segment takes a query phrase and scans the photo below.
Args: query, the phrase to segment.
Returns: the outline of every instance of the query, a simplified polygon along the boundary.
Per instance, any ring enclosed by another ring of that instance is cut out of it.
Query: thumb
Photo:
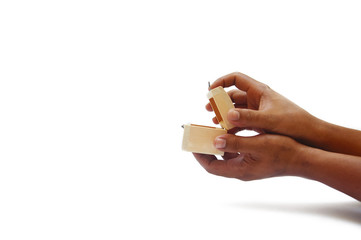
[[[244,137],[238,136],[231,134],[227,134],[216,137],[214,141],[214,145],[216,148],[225,152],[232,153],[251,153],[258,152],[260,151],[260,147],[262,144],[259,140],[264,136],[260,135],[259,135],[251,137]]]
[[[260,111],[256,110],[246,109],[234,108],[236,109],[231,109],[228,113],[228,120],[233,124],[238,127],[242,128],[247,127],[257,128],[261,128],[263,129],[267,127],[266,119],[264,113]]]

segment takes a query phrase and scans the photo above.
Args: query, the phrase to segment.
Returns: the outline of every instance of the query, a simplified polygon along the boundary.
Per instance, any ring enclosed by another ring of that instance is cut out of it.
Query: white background
[[[361,231],[361,205],[355,200],[319,183],[294,177],[284,177],[251,182],[245,182],[208,175],[189,153],[181,151],[182,130],[180,126],[187,122],[210,125],[213,114],[205,111],[207,82],[234,71],[239,71],[267,84],[318,117],[333,123],[361,130],[360,100],[361,60],[361,15],[357,1],[91,1],[0,1],[0,239],[280,239],[305,239],[336,238],[359,239]]]

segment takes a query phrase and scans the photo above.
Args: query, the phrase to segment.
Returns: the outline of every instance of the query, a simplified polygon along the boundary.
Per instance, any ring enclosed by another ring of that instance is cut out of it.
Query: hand
[[[276,92],[266,85],[255,80],[248,76],[241,73],[233,73],[217,79],[211,86],[211,89],[218,87],[218,86],[227,87],[234,85],[241,90],[233,90],[229,91],[229,95],[237,108],[229,113],[228,118],[232,123],[241,129],[253,129],[259,132],[259,128],[267,133],[274,133],[286,135],[299,141],[311,145],[315,139],[314,134],[314,127],[320,124],[319,120],[295,104]],[[212,111],[210,104],[207,104],[206,109]],[[212,120],[217,123],[216,117]]]
[[[262,134],[252,137],[242,137],[230,134],[218,136],[215,140],[215,146],[220,150],[225,151],[224,160],[219,160],[214,156],[194,153],[195,157],[202,166],[210,173],[221,176],[240,179],[246,181],[254,180],[279,176],[297,176],[318,181],[347,194],[361,202],[361,191],[360,187],[361,177],[361,157],[330,152],[305,146],[288,137],[268,134]]]
[[[262,134],[252,137],[242,137],[229,134],[218,136],[215,140],[215,146],[220,150],[225,151],[224,160],[218,160],[215,156],[195,153],[193,153],[195,157],[201,165],[207,171],[212,174],[226,177],[235,178],[246,181],[279,176],[293,175],[294,172],[297,165],[296,161],[298,154],[303,148],[304,146],[287,137],[267,134]]]
[[[218,160],[214,155],[194,154],[199,163],[210,173],[222,176],[236,178],[243,180],[252,180],[278,176],[299,176],[318,181],[343,192],[361,201],[360,183],[361,179],[361,144],[359,140],[361,136],[361,131],[342,127],[325,122],[316,118],[284,97],[274,91],[267,86],[241,73],[233,73],[218,79],[211,85],[211,89],[219,86],[228,87],[234,85],[240,90],[231,90],[229,94],[236,108],[228,113],[228,119],[237,127],[231,130],[226,134],[215,138],[215,147],[225,152],[222,160]],[[257,129],[264,133],[253,137],[242,137],[231,134],[241,129]],[[209,103],[206,108],[211,111]],[[312,147],[300,144],[304,143]]]

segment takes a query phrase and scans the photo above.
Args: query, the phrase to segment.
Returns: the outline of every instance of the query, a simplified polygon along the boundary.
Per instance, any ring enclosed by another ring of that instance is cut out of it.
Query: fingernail
[[[229,113],[229,119],[235,121],[235,120],[239,120],[240,119],[240,115],[238,111],[232,110],[230,110]]]
[[[226,140],[221,138],[216,138],[215,141],[215,147],[219,149],[222,149],[226,147]]]

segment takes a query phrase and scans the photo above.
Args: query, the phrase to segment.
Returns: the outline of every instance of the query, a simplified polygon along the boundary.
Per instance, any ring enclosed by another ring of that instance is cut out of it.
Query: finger
[[[268,126],[269,128],[269,116],[267,117],[264,113],[263,111],[248,109],[234,108],[236,109],[231,109],[228,113],[227,117],[230,122],[234,125],[240,128],[254,128],[267,129]]]
[[[260,146],[259,135],[252,137],[244,137],[238,136],[231,134],[226,134],[217,137],[214,142],[215,147],[220,150],[225,152],[236,153],[240,152],[241,153],[254,153],[258,151]]]
[[[196,159],[200,164],[207,172],[215,175],[228,177],[229,175],[229,168],[227,162],[228,161],[218,160],[214,155],[210,155],[195,153],[193,153],[193,154]]]
[[[246,92],[234,89],[234,90],[229,91],[228,94],[234,104],[235,103],[237,105],[243,105],[247,106],[247,96]]]
[[[213,123],[215,124],[219,124],[218,120],[215,116],[214,118],[212,118]]]
[[[206,110],[212,112],[213,110],[210,103],[207,103],[206,106]]]
[[[259,87],[263,84],[250,77],[244,74],[237,72],[235,72],[222,77],[218,79],[214,82],[211,84],[210,89],[217,88],[215,87],[221,86],[225,88],[225,87],[229,87],[234,85],[239,89],[246,92],[252,87]]]
[[[230,91],[229,90],[228,94],[231,99],[234,104],[235,102],[235,107],[247,107],[247,95],[245,92],[238,90],[235,89]],[[210,103],[207,103],[205,107],[207,111],[213,112],[211,111],[213,111],[212,107]]]
[[[217,118],[215,117],[213,117],[212,120],[214,124],[219,124],[219,122]],[[243,109],[247,107],[236,105],[235,104],[235,108],[239,108]]]
[[[247,103],[243,103],[245,104],[234,104],[234,107],[237,108],[245,108],[249,107],[247,105]],[[212,112],[213,112],[213,110],[210,104],[208,103],[205,107],[207,111]]]

